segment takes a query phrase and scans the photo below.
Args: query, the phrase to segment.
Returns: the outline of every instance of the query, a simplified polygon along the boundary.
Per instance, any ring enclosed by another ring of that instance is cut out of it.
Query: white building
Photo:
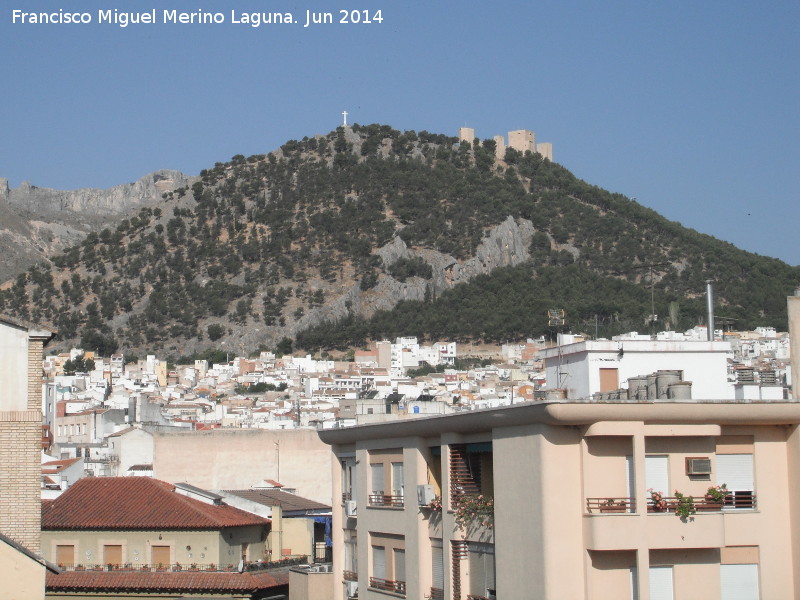
[[[677,371],[681,382],[692,382],[691,397],[698,400],[715,399],[734,399],[733,385],[727,380],[727,364],[733,355],[729,342],[630,340],[598,341],[585,341],[542,350],[540,354],[545,362],[547,389],[565,389],[566,397],[571,399],[588,398],[596,393],[607,392],[628,387],[628,379],[649,375],[657,371]]]

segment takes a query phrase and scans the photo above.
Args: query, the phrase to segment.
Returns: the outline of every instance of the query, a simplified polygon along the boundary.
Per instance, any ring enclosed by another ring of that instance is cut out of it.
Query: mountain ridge
[[[52,320],[62,339],[88,348],[159,349],[183,354],[220,344],[242,353],[273,347],[288,337],[307,348],[359,345],[370,339],[402,331],[403,319],[419,334],[493,339],[504,334],[523,338],[547,330],[545,306],[569,306],[576,327],[594,315],[606,333],[651,322],[650,314],[670,315],[672,327],[694,325],[705,313],[700,299],[707,279],[717,279],[720,311],[743,325],[785,323],[785,298],[800,278],[800,268],[753,254],[684,227],[627,198],[591,185],[539,155],[508,150],[502,160],[495,157],[492,139],[472,144],[441,134],[395,130],[385,125],[355,125],[323,135],[289,141],[268,155],[236,156],[207,170],[115,226],[94,232],[51,261],[21,274],[0,293],[0,308],[18,316]],[[334,332],[338,324],[355,334],[351,340],[321,336],[322,331]],[[471,305],[471,323],[456,324],[460,305]],[[511,328],[494,319],[491,304],[501,308]],[[495,324],[494,331],[479,327],[481,322]]]

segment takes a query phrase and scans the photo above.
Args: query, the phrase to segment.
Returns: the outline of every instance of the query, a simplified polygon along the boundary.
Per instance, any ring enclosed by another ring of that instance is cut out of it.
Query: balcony
[[[369,577],[369,587],[378,590],[391,592],[400,595],[405,596],[406,592],[406,581],[397,581],[387,580],[373,577]]]
[[[368,497],[369,507],[399,508],[404,508],[404,496],[400,495],[372,494]]]
[[[342,576],[345,581],[358,581],[358,576],[356,572],[348,570],[344,570],[342,573]]]
[[[444,595],[444,590],[439,588],[432,587],[430,590],[430,600],[444,600],[445,596]]]
[[[724,502],[712,502],[701,496],[691,498],[697,512],[709,512],[733,509],[752,510],[757,506],[755,493],[750,492],[731,492]],[[595,497],[586,499],[586,509],[588,514],[607,513],[626,514],[636,513],[636,505],[635,498],[629,497]],[[648,499],[647,506],[647,513],[674,513],[678,502],[676,497],[663,497],[666,506],[660,508],[654,505],[653,499]]]

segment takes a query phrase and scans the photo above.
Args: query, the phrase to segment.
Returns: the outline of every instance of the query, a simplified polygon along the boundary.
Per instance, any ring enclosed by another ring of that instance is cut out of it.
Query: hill
[[[534,154],[510,151],[497,160],[493,141],[458,144],[458,139],[426,132],[401,132],[383,125],[357,126],[291,142],[266,155],[238,156],[201,172],[198,180],[166,193],[153,205],[141,206],[135,215],[88,235],[83,241],[9,281],[0,293],[0,310],[34,321],[51,322],[62,340],[106,353],[117,348],[135,352],[162,349],[179,355],[216,345],[241,353],[291,342],[312,349],[355,346],[366,340],[405,333],[422,337],[495,340],[518,339],[547,332],[546,308],[565,308],[570,326],[606,335],[645,327],[652,312],[672,328],[689,328],[702,319],[705,280],[714,279],[719,315],[735,319],[737,327],[786,324],[786,298],[800,279],[800,270],[778,260],[755,255],[672,222],[629,199],[583,182],[563,167]]]

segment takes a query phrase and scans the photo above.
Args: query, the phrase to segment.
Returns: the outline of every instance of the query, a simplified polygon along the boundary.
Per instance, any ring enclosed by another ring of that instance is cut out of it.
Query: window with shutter
[[[758,564],[721,564],[720,569],[721,597],[727,600],[759,600]]]
[[[56,545],[56,563],[65,566],[75,566],[75,545]]]
[[[716,480],[718,485],[725,484],[730,493],[729,499],[726,503],[726,507],[743,508],[753,508],[754,485],[753,466],[753,454],[718,454],[716,458],[716,465],[717,469]]]
[[[432,587],[439,590],[443,590],[444,586],[444,557],[442,540],[432,540]]]
[[[109,564],[113,565],[118,566],[122,564],[122,545],[105,545],[103,552],[103,564]]]
[[[373,577],[379,579],[386,579],[385,547],[381,546],[372,546],[373,564]]]
[[[372,495],[383,495],[385,490],[384,483],[384,463],[375,463],[370,465],[371,471],[371,477]]]
[[[469,553],[470,579],[470,594],[473,595],[486,598],[494,598],[496,588],[495,581],[495,565],[494,546],[491,544],[475,543],[468,543]]]
[[[151,564],[157,566],[167,566],[171,564],[170,547],[168,546],[154,546],[151,547],[152,559]]]
[[[404,549],[394,548],[394,568],[393,581],[406,582],[405,561],[405,553]]]
[[[674,600],[673,581],[673,570],[671,566],[657,566],[649,568],[649,580],[650,600]]]
[[[400,498],[401,500],[404,496],[404,477],[403,462],[391,462],[392,472],[392,495]]]
[[[663,492],[665,495],[669,495],[670,490],[668,468],[668,457],[665,455],[650,455],[645,457],[645,469],[646,489]]]

